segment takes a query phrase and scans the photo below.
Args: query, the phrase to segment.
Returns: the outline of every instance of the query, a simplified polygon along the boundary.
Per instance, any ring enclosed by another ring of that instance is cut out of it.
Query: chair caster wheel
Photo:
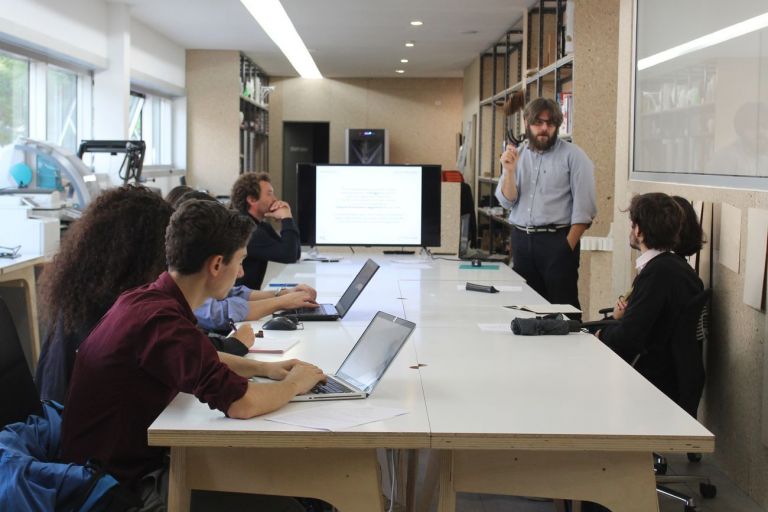
[[[711,499],[716,497],[717,493],[717,489],[715,485],[701,482],[700,485],[700,493],[703,498],[707,499]]]
[[[687,457],[690,462],[694,462],[699,463],[702,459],[702,457],[701,453],[693,453],[689,452],[688,454],[687,452]]]

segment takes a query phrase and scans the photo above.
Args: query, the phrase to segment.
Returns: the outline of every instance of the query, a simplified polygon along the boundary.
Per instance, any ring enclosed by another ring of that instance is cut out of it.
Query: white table
[[[440,511],[455,510],[455,492],[464,491],[601,501],[616,512],[645,512],[657,509],[651,451],[713,452],[715,437],[589,334],[530,338],[481,331],[477,323],[509,323],[513,317],[528,315],[501,307],[507,304],[540,302],[540,298],[507,266],[496,270],[460,270],[456,261],[419,262],[431,268],[413,268],[391,261],[397,258],[374,256],[382,267],[344,320],[336,322],[305,322],[304,341],[285,355],[315,362],[332,371],[378,308],[414,321],[418,327],[372,397],[356,405],[379,404],[406,407],[410,414],[341,433],[309,431],[259,420],[230,420],[185,396],[176,399],[149,429],[149,444],[171,447],[172,464],[170,510],[186,508],[190,488],[311,496],[326,499],[343,511],[382,510],[374,448],[433,448],[440,459]],[[339,294],[366,258],[345,256],[345,263],[306,263],[285,267],[275,280],[286,282],[314,281],[322,298],[324,284]],[[470,293],[457,288],[466,281],[488,284],[521,285],[521,291],[492,294]],[[306,467],[323,459],[326,469],[317,485],[306,482]],[[290,404],[288,408],[325,406],[325,404]]]

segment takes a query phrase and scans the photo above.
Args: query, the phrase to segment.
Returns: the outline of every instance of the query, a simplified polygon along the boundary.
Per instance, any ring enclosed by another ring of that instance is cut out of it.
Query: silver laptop
[[[339,300],[336,305],[330,304],[320,304],[315,308],[304,308],[285,310],[274,313],[274,316],[287,316],[297,321],[307,321],[336,320],[344,317],[370,281],[379,268],[379,265],[371,259],[368,259],[355,277]]]
[[[298,395],[291,401],[330,400],[367,398],[372,392],[415,328],[415,323],[379,311],[372,320],[335,374],[328,376],[328,382],[317,386],[307,394]]]

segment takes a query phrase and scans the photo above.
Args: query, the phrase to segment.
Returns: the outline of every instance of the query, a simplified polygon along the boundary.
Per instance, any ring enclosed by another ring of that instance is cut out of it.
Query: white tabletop
[[[498,270],[462,270],[459,262],[412,258],[415,263],[402,263],[407,257],[373,256],[381,268],[344,319],[332,322],[305,322],[301,343],[284,355],[314,362],[328,371],[333,371],[378,309],[415,321],[418,327],[370,399],[356,401],[360,408],[372,404],[407,408],[409,414],[342,432],[314,432],[270,422],[260,418],[246,421],[230,419],[187,396],[179,396],[150,428],[150,443],[169,446],[379,446],[383,447],[427,445],[437,448],[466,448],[649,451],[653,450],[712,451],[715,437],[590,334],[526,337],[513,335],[512,331],[486,332],[477,325],[483,323],[509,326],[513,317],[530,315],[501,307],[505,305],[544,302],[510,268],[500,264]],[[320,298],[340,295],[369,255],[346,255],[340,263],[303,262],[285,266],[273,280],[277,282],[306,282],[317,285]],[[521,286],[519,291],[486,294],[458,289],[466,281],[503,286]],[[326,403],[290,403],[286,409],[330,406]]]
[[[409,340],[392,363],[371,397],[364,400],[290,403],[276,412],[248,420],[228,419],[220,412],[209,408],[190,395],[180,394],[149,428],[150,444],[169,446],[210,446],[289,447],[356,448],[363,447],[424,448],[429,446],[429,427],[413,342]],[[304,331],[268,332],[267,336],[284,336],[297,337],[302,341],[283,356],[258,355],[260,360],[273,360],[296,358],[316,363],[327,372],[333,373],[357,340],[365,327],[357,323],[347,324],[339,322],[314,322],[311,328]],[[328,432],[268,421],[270,416],[300,410],[339,406],[364,408],[375,406],[405,409],[408,414],[340,431]]]

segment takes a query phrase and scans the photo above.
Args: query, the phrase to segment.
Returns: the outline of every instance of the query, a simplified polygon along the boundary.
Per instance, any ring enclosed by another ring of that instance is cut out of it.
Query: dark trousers
[[[512,228],[511,239],[513,270],[522,276],[533,289],[551,303],[556,304],[570,304],[580,309],[580,305],[578,297],[578,272],[580,257],[580,244],[573,251],[568,244],[567,237],[569,228],[565,227],[554,232],[538,233],[527,233],[516,228]]]

